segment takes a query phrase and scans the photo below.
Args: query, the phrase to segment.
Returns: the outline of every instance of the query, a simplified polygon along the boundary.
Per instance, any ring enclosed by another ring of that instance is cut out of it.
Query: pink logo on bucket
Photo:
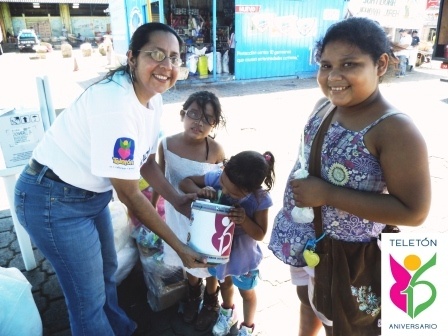
[[[233,236],[234,228],[235,226],[233,222],[225,215],[220,214],[216,214],[215,219],[215,232],[212,237],[212,243],[213,245],[221,256],[229,256],[230,254]]]
[[[215,264],[220,264],[228,262],[231,251],[233,237],[235,225],[227,215],[231,207],[197,200],[192,203],[192,211],[190,219],[190,226],[187,239],[188,245],[198,252],[207,257],[208,263]]]

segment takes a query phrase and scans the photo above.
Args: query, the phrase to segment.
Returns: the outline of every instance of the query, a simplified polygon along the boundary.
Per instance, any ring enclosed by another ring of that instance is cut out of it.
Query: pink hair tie
[[[271,155],[267,154],[264,155],[264,156],[267,162],[268,160],[268,163],[271,159],[272,158]]]

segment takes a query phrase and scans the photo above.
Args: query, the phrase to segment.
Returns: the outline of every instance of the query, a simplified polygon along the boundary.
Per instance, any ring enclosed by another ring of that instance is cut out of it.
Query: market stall
[[[213,0],[180,0],[176,1],[166,1],[164,11],[166,13],[167,23],[175,29],[183,39],[185,43],[181,52],[181,57],[184,63],[184,66],[188,68],[190,75],[196,75],[200,78],[207,78],[209,73],[213,72],[215,64],[217,74],[228,73],[223,71],[222,62],[224,53],[228,50],[228,44],[230,27],[234,25],[234,10],[235,4],[234,0],[228,1],[217,2],[216,13],[216,25],[213,24],[214,13],[213,12]],[[213,43],[214,36],[216,36],[216,43]],[[213,59],[216,55],[216,64]]]

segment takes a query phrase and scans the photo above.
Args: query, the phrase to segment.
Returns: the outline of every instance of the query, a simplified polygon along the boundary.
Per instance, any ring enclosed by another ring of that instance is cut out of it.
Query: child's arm
[[[240,207],[236,207],[230,210],[229,218],[237,225],[241,225],[245,232],[252,238],[258,241],[263,240],[266,234],[268,225],[268,209],[257,211],[254,214],[254,218],[252,219],[246,215],[244,208]]]
[[[199,176],[192,176],[184,178],[179,184],[179,189],[186,193],[196,193],[199,198],[204,198],[212,200],[216,198],[216,191],[213,187],[205,186],[205,175]]]
[[[205,184],[204,179],[205,181],[204,175],[200,175],[202,176],[191,176],[187,177],[180,181],[179,185],[179,189],[183,191],[185,193],[197,193],[201,188],[205,186]]]
[[[160,142],[158,149],[158,164],[160,167],[163,173],[165,174],[165,167],[164,152],[162,142]],[[159,193],[154,190],[153,190],[151,199],[151,203],[156,209],[157,207],[157,203],[159,199],[160,196]]]

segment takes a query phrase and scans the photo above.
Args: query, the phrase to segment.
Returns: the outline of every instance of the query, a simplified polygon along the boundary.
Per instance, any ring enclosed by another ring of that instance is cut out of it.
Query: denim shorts
[[[242,290],[249,290],[255,288],[258,283],[259,277],[259,272],[258,268],[248,272],[242,275],[238,276],[231,276],[234,285],[238,288]],[[209,270],[209,272],[212,276],[216,276],[216,269],[212,267],[211,267],[207,269]]]

